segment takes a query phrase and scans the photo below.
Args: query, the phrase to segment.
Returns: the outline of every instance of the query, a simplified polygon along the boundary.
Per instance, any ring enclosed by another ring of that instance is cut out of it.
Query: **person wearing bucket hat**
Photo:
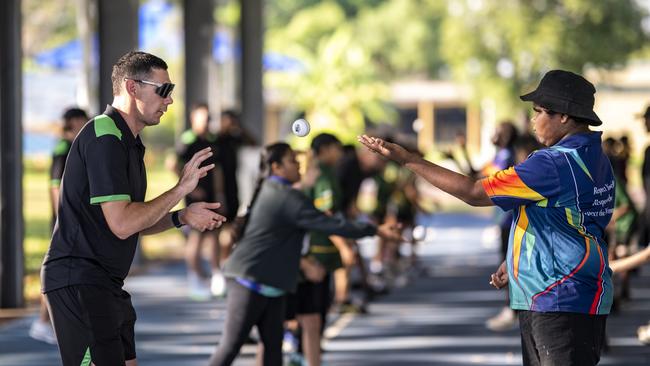
[[[576,121],[581,122],[583,121],[590,125],[599,126],[602,122],[593,110],[595,89],[593,85],[581,76],[574,73],[562,70],[553,70],[546,73],[535,90],[527,94],[520,96],[521,100],[533,102],[550,110],[570,116]]]
[[[604,342],[606,321],[613,300],[611,276],[607,255],[607,245],[602,236],[613,212],[615,183],[612,168],[601,147],[601,132],[590,131],[590,126],[597,126],[603,123],[593,110],[595,87],[581,76],[567,71],[555,70],[546,73],[534,91],[520,97],[533,103],[532,121],[536,137],[546,148],[535,151],[523,162],[478,180],[449,170],[427,161],[396,144],[365,135],[358,137],[359,142],[371,150],[404,166],[437,187],[473,206],[496,206],[514,213],[506,260],[491,277],[490,284],[497,288],[504,288],[509,282],[510,307],[518,312],[522,344],[523,365],[597,365]]]

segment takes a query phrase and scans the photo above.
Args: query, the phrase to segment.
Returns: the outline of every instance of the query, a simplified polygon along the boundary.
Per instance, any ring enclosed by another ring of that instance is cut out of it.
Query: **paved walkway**
[[[448,214],[435,217],[428,222],[432,227],[420,250],[428,274],[412,280],[409,284],[372,303],[369,315],[345,316],[335,319],[327,334],[332,337],[325,344],[324,360],[330,365],[521,365],[518,331],[514,330],[496,334],[485,329],[484,320],[498,312],[503,302],[501,292],[491,289],[487,283],[489,274],[494,270],[498,262],[495,231],[490,229],[488,220],[481,217]],[[224,314],[224,301],[190,302],[185,293],[185,277],[182,264],[154,267],[146,274],[130,278],[127,284],[139,317],[136,328],[139,365],[182,366],[205,365],[220,336]],[[639,344],[635,337],[636,328],[650,320],[650,267],[646,266],[633,281],[632,301],[626,304],[620,313],[611,316],[608,325],[611,349],[602,358],[601,364],[628,366],[650,365],[650,347]],[[26,334],[32,318],[26,318],[0,326],[0,366],[42,366],[59,364],[56,347],[31,340]],[[245,346],[235,365],[254,365],[255,346]],[[369,253],[373,245],[369,243],[366,247]]]

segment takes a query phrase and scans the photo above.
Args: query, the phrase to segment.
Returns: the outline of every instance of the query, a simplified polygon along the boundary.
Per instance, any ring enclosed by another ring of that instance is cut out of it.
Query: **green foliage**
[[[215,7],[214,13],[214,17],[215,21],[218,25],[222,25],[228,27],[234,28],[238,26],[240,20],[241,10],[240,2],[236,0],[231,0],[223,4]]]
[[[631,53],[640,48],[647,39],[641,28],[641,21],[644,15],[633,0],[608,0],[595,2],[586,0],[544,1],[506,0],[498,2],[471,2],[455,1],[448,3],[449,16],[443,21],[441,50],[456,78],[474,85],[477,99],[488,96],[496,100],[499,106],[499,117],[510,116],[522,107],[517,97],[525,88],[532,88],[543,73],[551,69],[560,68],[581,73],[585,66],[610,67],[625,62]]]
[[[496,102],[498,118],[512,117],[525,106],[516,96],[533,87],[544,72],[558,67],[581,73],[586,66],[611,67],[624,63],[634,52],[642,48],[647,39],[640,26],[645,15],[633,0],[605,0],[597,2],[586,0],[514,0],[492,1],[452,0],[445,2],[434,0],[333,1],[293,0],[279,0],[266,4],[269,17],[266,43],[268,49],[301,60],[305,70],[292,73],[267,73],[267,85],[282,93],[290,107],[305,111],[315,130],[345,131],[342,140],[350,140],[364,128],[364,120],[387,121],[393,117],[385,106],[388,96],[387,84],[393,80],[408,77],[435,79],[452,77],[473,87],[473,104],[488,96]]]
[[[305,113],[312,126],[312,135],[322,132],[330,132],[335,134],[345,143],[353,143],[358,135],[364,131],[366,121],[377,122],[387,122],[393,119],[394,113],[387,105],[389,90],[381,77],[364,40],[358,36],[354,22],[347,18],[345,7],[329,0],[298,11],[285,26],[267,30],[267,49],[296,58],[302,62],[304,69],[299,72],[289,73],[267,72],[265,80],[269,86],[279,91],[284,101],[292,107]],[[294,139],[294,146],[298,148],[306,148],[309,141],[305,139]]]
[[[265,11],[267,15],[266,18],[267,25],[269,29],[282,28],[287,24],[298,14],[306,9],[310,9],[319,4],[334,4],[343,11],[346,18],[352,20],[362,11],[367,9],[376,7],[385,2],[387,0],[330,0],[326,1],[316,0],[274,0],[266,3]]]
[[[299,59],[305,68],[300,72],[288,73],[266,72],[266,84],[278,90],[289,105],[305,112],[307,118],[310,122],[314,134],[325,131],[335,133],[345,143],[352,143],[357,135],[364,131],[366,118],[372,121],[387,121],[391,116],[390,110],[386,108],[385,102],[388,96],[388,89],[379,79],[369,54],[363,46],[356,38],[352,27],[346,22],[341,8],[330,2],[316,5],[311,9],[304,10],[291,21],[284,29],[278,30],[269,39],[268,45],[272,50]],[[307,143],[306,139],[298,139],[295,147],[304,148]],[[308,20],[319,18],[313,23]]]
[[[357,31],[359,39],[371,54],[373,61],[386,78],[391,79],[414,75],[426,78],[438,76],[444,65],[439,53],[440,45],[440,25],[446,14],[446,8],[444,2],[415,0],[410,1],[398,0],[389,0],[374,8],[370,7],[362,9],[359,13],[357,24]]]
[[[293,17],[303,9],[312,7],[322,1],[316,0],[275,0],[265,3],[265,10],[266,14],[265,18],[267,27],[270,30],[284,27],[291,21]]]
[[[75,1],[71,0],[50,1],[34,0],[22,0],[22,16],[23,28],[22,34],[23,42],[23,54],[27,57],[33,56],[39,52],[55,47],[77,38]]]

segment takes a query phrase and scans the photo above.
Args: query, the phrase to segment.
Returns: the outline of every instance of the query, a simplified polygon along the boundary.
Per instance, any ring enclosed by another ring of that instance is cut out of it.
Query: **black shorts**
[[[552,365],[573,366],[593,366],[599,363],[601,351],[605,343],[606,325],[607,315],[597,315],[553,312],[545,313],[529,311],[518,311],[524,366]]]
[[[134,327],[136,316],[130,296],[126,291],[122,291],[118,294],[106,288],[92,285],[75,285],[51,291],[45,294],[47,299],[64,366],[73,366],[86,365],[85,361],[90,357],[96,366],[106,366],[124,365],[126,360],[136,359],[134,335]]]
[[[319,314],[329,308],[330,304],[330,276],[329,274],[320,282],[316,283],[304,280],[298,284],[296,292],[292,294],[287,294],[286,305],[286,319],[294,319],[296,315]]]

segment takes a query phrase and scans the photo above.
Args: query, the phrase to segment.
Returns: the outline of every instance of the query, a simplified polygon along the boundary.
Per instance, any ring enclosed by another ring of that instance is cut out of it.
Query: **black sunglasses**
[[[172,92],[175,86],[175,84],[171,83],[158,83],[150,81],[144,80],[134,79],[130,79],[134,81],[145,84],[154,86],[156,87],[155,92],[157,94],[163,98],[167,98]],[[124,78],[126,79],[124,80],[128,79],[130,78]]]

